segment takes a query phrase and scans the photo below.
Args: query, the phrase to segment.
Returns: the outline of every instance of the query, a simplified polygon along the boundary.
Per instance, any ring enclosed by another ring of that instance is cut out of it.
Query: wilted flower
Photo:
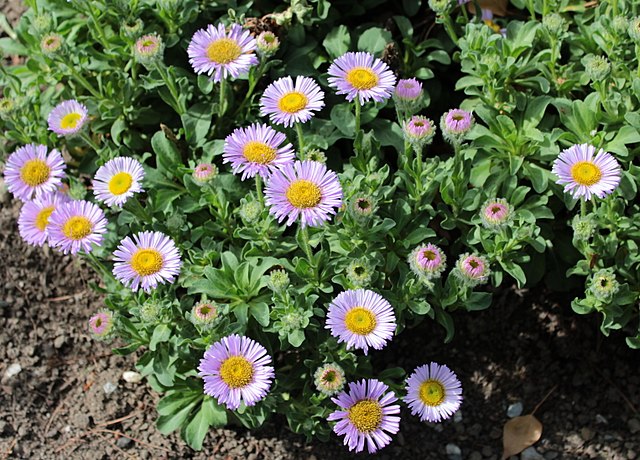
[[[441,15],[448,12],[451,4],[451,0],[429,0],[428,3],[429,6],[436,14]],[[464,3],[465,3],[471,0],[462,0]],[[460,2],[461,0],[457,0]]]
[[[53,56],[59,51],[63,44],[63,37],[60,35],[55,33],[51,33],[46,35],[42,38],[40,43],[41,51],[47,56]]]
[[[409,265],[413,273],[420,278],[423,278],[428,281],[440,277],[446,266],[446,256],[439,247],[431,243],[427,243],[429,244],[417,246],[410,254],[408,258]]]
[[[273,32],[267,31],[262,31],[256,39],[256,42],[258,53],[266,57],[273,55],[278,49],[280,45],[279,39],[277,37]]]
[[[7,97],[0,97],[0,119],[8,120],[16,108],[16,105],[14,99]]]
[[[466,286],[471,287],[487,282],[490,272],[489,264],[485,257],[466,253],[461,255],[456,264],[456,268],[454,271],[454,275],[463,282]]]
[[[609,268],[599,270],[593,275],[589,289],[593,296],[603,302],[610,302],[620,287],[613,270]]]
[[[148,67],[154,62],[162,60],[164,48],[164,44],[161,37],[156,34],[147,34],[138,39],[134,45],[134,53],[136,60],[146,67]]]
[[[496,228],[504,225],[508,223],[512,216],[512,208],[509,204],[506,199],[500,198],[487,200],[481,207],[480,216],[485,227],[490,228]]]
[[[103,340],[108,339],[112,335],[114,323],[113,314],[111,311],[104,310],[92,316],[89,320],[89,329],[96,339]]]
[[[467,133],[470,131],[474,123],[474,118],[470,112],[459,109],[451,109],[442,116],[440,123],[441,130],[444,137],[448,142],[455,144],[459,144]]]
[[[198,164],[194,169],[192,175],[196,183],[203,184],[207,183],[214,179],[218,174],[218,168],[214,164],[208,163],[203,163]]]
[[[42,13],[44,14],[39,14],[34,17],[32,22],[34,30],[38,36],[39,35],[48,32],[51,28],[52,20],[51,16],[47,13]]]
[[[290,285],[290,278],[285,270],[276,269],[271,271],[267,285],[274,293],[281,293],[285,291]]]
[[[157,322],[162,318],[163,308],[161,303],[155,300],[147,300],[144,304],[140,306],[139,311],[139,316],[142,321],[146,323],[152,324]]]
[[[324,152],[318,149],[310,149],[305,152],[305,160],[315,161],[324,164],[326,163],[326,156]]]
[[[322,393],[328,396],[331,396],[339,392],[343,389],[345,382],[345,374],[343,369],[336,363],[327,363],[317,369],[314,373],[314,383],[317,389]]]
[[[138,36],[143,29],[144,25],[142,19],[136,18],[133,22],[129,23],[125,23],[122,27],[125,36],[132,39]]]
[[[629,36],[636,44],[640,44],[640,17],[636,17],[629,22],[628,32]]]
[[[255,200],[246,201],[244,198],[238,211],[242,219],[246,224],[250,224],[256,221],[260,216],[262,212],[263,208],[262,204]]]
[[[568,24],[560,14],[556,13],[550,13],[552,14],[545,15],[542,19],[542,24],[545,30],[552,36],[557,38],[561,38],[564,33],[568,28]]]
[[[346,269],[346,276],[354,288],[358,288],[367,286],[370,284],[373,274],[371,264],[364,258],[360,258],[351,261]]]
[[[413,415],[418,415],[421,421],[436,423],[448,418],[458,410],[462,401],[462,391],[461,384],[456,375],[445,365],[441,365],[434,362],[417,367],[407,380],[407,395],[404,399]]]
[[[377,203],[374,198],[362,195],[354,195],[349,201],[349,205],[348,209],[352,217],[356,220],[362,221],[367,220],[372,216],[375,211],[377,207]]]

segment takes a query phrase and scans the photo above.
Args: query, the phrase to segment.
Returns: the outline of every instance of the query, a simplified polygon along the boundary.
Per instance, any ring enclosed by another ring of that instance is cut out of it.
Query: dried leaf
[[[510,456],[518,454],[528,447],[532,446],[536,442],[541,438],[543,428],[541,423],[534,415],[530,415],[521,416],[511,419],[504,425],[503,432],[503,451],[502,460],[506,460]]]
[[[478,3],[481,9],[488,9],[492,11],[495,16],[506,16],[507,12],[508,0],[479,0]],[[467,3],[467,6],[469,11],[473,14],[475,14],[475,9],[474,2]]]

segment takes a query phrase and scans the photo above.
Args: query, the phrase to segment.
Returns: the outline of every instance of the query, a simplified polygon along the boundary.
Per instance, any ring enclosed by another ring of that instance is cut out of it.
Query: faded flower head
[[[451,0],[428,0],[428,4],[431,9],[432,10],[439,15],[441,15],[449,11],[451,3]],[[461,1],[464,3],[468,2],[470,0],[458,0],[458,4],[463,4],[459,2]]]
[[[162,316],[163,312],[163,308],[161,303],[155,300],[150,299],[140,306],[139,311],[139,316],[142,321],[149,324],[153,324],[159,322]]]
[[[63,44],[64,40],[62,36],[58,34],[54,33],[47,34],[41,39],[40,44],[41,50],[45,55],[50,57],[54,55],[59,51]]]
[[[371,264],[367,260],[366,258],[358,258],[360,259],[355,259],[350,262],[346,269],[346,276],[355,289],[368,286],[371,281],[373,273]]]
[[[357,194],[352,197],[349,201],[348,209],[351,215],[355,220],[360,221],[366,221],[373,215],[377,208],[377,201],[373,197]]]
[[[164,48],[164,44],[161,37],[156,34],[148,34],[139,38],[134,45],[134,53],[136,60],[146,67],[156,61],[162,60]]]
[[[101,340],[105,340],[111,337],[112,335],[114,323],[113,313],[107,310],[103,310],[96,314],[91,317],[88,322],[90,331],[96,339]]]
[[[581,61],[585,68],[585,72],[589,77],[591,81],[597,82],[602,80],[606,78],[610,73],[611,69],[611,65],[607,58],[603,56],[597,56],[589,54],[583,57]]]
[[[614,31],[617,35],[622,35],[626,33],[628,29],[629,25],[629,21],[626,17],[622,16],[615,16],[611,22],[611,26]]]
[[[512,208],[506,199],[500,198],[492,199],[486,201],[481,208],[480,216],[485,227],[490,228],[497,228],[505,225],[509,223],[512,217],[513,212]]]
[[[594,297],[603,302],[610,302],[619,289],[619,284],[612,268],[598,270],[593,276],[589,288],[590,291]]]
[[[578,241],[587,241],[593,236],[595,231],[597,227],[595,220],[591,216],[587,216],[583,217],[577,214],[573,219],[571,224],[573,229],[573,238]]]
[[[343,369],[337,363],[328,363],[316,369],[314,373],[314,383],[318,391],[328,396],[332,396],[342,390],[345,384],[345,374]]]
[[[14,98],[4,97],[0,97],[0,119],[8,120],[13,113],[16,109],[16,104]]]
[[[268,57],[274,54],[278,49],[280,45],[279,39],[277,37],[273,32],[267,31],[262,31],[256,39],[257,49],[258,53],[263,56]]]
[[[325,154],[322,150],[316,149],[310,149],[305,152],[305,160],[315,161],[320,163],[325,164],[327,159]]]
[[[543,17],[542,22],[543,27],[550,35],[554,37],[559,38],[566,32],[568,28],[568,24],[560,14],[556,13],[551,13]]]
[[[141,19],[137,18],[132,22],[126,23],[122,26],[122,30],[125,36],[132,39],[138,36],[143,29],[144,24]]]
[[[263,207],[259,201],[255,200],[249,200],[243,199],[238,212],[241,218],[246,224],[250,224],[256,221],[260,216],[262,212]]]
[[[636,44],[640,44],[640,17],[636,17],[629,22],[628,31],[629,36]]]

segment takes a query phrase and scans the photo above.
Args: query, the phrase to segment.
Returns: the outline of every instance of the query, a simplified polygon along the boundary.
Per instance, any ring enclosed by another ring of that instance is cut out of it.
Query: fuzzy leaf
[[[534,415],[530,414],[529,415],[521,416],[510,419],[504,426],[503,433],[503,451],[502,460],[505,460],[511,456],[518,454],[538,441],[541,437],[543,427],[540,421]]]

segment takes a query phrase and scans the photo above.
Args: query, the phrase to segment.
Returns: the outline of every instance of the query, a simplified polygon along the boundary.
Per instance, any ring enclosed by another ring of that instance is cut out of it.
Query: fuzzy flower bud
[[[439,278],[446,267],[446,256],[438,246],[428,243],[429,244],[417,246],[408,256],[408,262],[412,271],[420,280],[427,281]]]
[[[346,278],[350,281],[354,288],[359,288],[369,286],[372,278],[372,267],[366,259],[362,258],[351,261],[346,270]]]
[[[619,288],[619,284],[612,269],[601,269],[594,274],[589,287],[591,294],[599,300],[603,302],[610,302]]]
[[[480,216],[485,227],[490,228],[498,228],[507,224],[508,224],[512,217],[512,209],[506,199],[500,198],[492,199],[485,202],[481,208]]]
[[[573,238],[578,241],[588,241],[593,235],[596,229],[596,223],[590,216],[582,217],[578,215],[573,218],[572,222],[573,234]]]
[[[52,19],[50,15],[46,13],[43,14],[36,15],[33,20],[33,28],[37,35],[45,34],[51,30]]]
[[[209,182],[215,178],[218,173],[218,169],[215,165],[208,163],[199,163],[194,169],[193,174],[193,178],[195,182],[202,185]]]
[[[611,65],[607,58],[603,56],[596,56],[591,54],[587,54],[581,61],[585,68],[585,72],[590,79],[590,80],[595,82],[600,81],[606,78],[609,74],[611,69]]]
[[[42,53],[47,56],[51,57],[55,55],[61,48],[63,44],[63,38],[61,35],[54,33],[50,33],[43,37],[40,43]]]
[[[218,317],[219,308],[214,302],[208,301],[202,301],[195,305],[189,315],[189,321],[197,327],[207,330],[211,328]]]
[[[104,310],[92,316],[89,320],[89,329],[95,338],[99,340],[106,340],[111,337],[113,331],[114,321],[112,311]]]
[[[162,60],[164,48],[164,44],[160,36],[156,34],[149,34],[143,36],[137,40],[134,46],[134,54],[137,61],[147,68],[153,63],[157,61]]]
[[[471,113],[460,109],[452,109],[445,113],[441,118],[440,125],[444,138],[449,142],[453,144],[460,144],[465,136],[471,129],[474,123],[474,119]]]
[[[560,14],[556,13],[552,13],[543,17],[542,22],[543,28],[547,31],[549,35],[556,38],[560,38],[568,28],[568,24]]]
[[[281,293],[285,291],[289,287],[290,283],[290,279],[286,271],[277,269],[272,271],[271,271],[269,279],[266,285],[275,293]]]
[[[372,216],[376,209],[377,205],[376,201],[372,198],[361,195],[356,195],[349,200],[349,204],[348,208],[349,212],[354,219],[361,222],[365,222]]]
[[[430,144],[432,141],[436,131],[433,121],[423,116],[415,115],[407,122],[406,120],[403,124],[403,129],[405,140],[410,143],[415,150],[421,150],[426,145]]]
[[[138,36],[142,32],[144,25],[141,19],[137,18],[134,22],[130,23],[125,23],[122,27],[122,31],[125,36],[131,39],[133,39]]]
[[[325,164],[327,159],[325,153],[322,151],[318,149],[309,149],[305,154],[305,159],[308,160],[319,162],[323,164]]]
[[[245,200],[241,205],[238,212],[239,212],[240,216],[244,223],[250,224],[256,221],[260,216],[262,212],[263,208],[261,204],[257,200],[247,201]]]
[[[159,322],[162,316],[162,306],[158,301],[149,300],[142,305],[139,309],[139,316],[141,321],[145,323],[153,324]]]
[[[628,29],[629,25],[629,21],[626,17],[622,16],[617,16],[612,19],[611,26],[614,32],[618,35],[623,35]]]
[[[263,31],[257,36],[256,41],[257,49],[260,54],[265,57],[268,57],[276,53],[279,48],[280,44],[279,40],[276,35],[272,32],[268,31]]]
[[[629,36],[636,44],[640,44],[640,17],[636,17],[629,22],[628,32]]]
[[[469,287],[473,287],[487,282],[490,272],[489,263],[486,258],[482,256],[466,253],[461,255],[456,264],[454,275],[465,285]]]
[[[314,382],[317,389],[322,393],[328,396],[334,395],[340,392],[343,388],[345,384],[345,374],[343,369],[338,364],[332,363],[327,363],[316,370],[314,374]]]
[[[393,97],[396,105],[400,111],[412,114],[419,110],[422,104],[423,89],[421,83],[414,78],[409,79],[403,79],[399,80],[396,86]]]
[[[16,109],[16,105],[14,99],[6,97],[0,97],[0,119],[7,120],[9,119]]]

